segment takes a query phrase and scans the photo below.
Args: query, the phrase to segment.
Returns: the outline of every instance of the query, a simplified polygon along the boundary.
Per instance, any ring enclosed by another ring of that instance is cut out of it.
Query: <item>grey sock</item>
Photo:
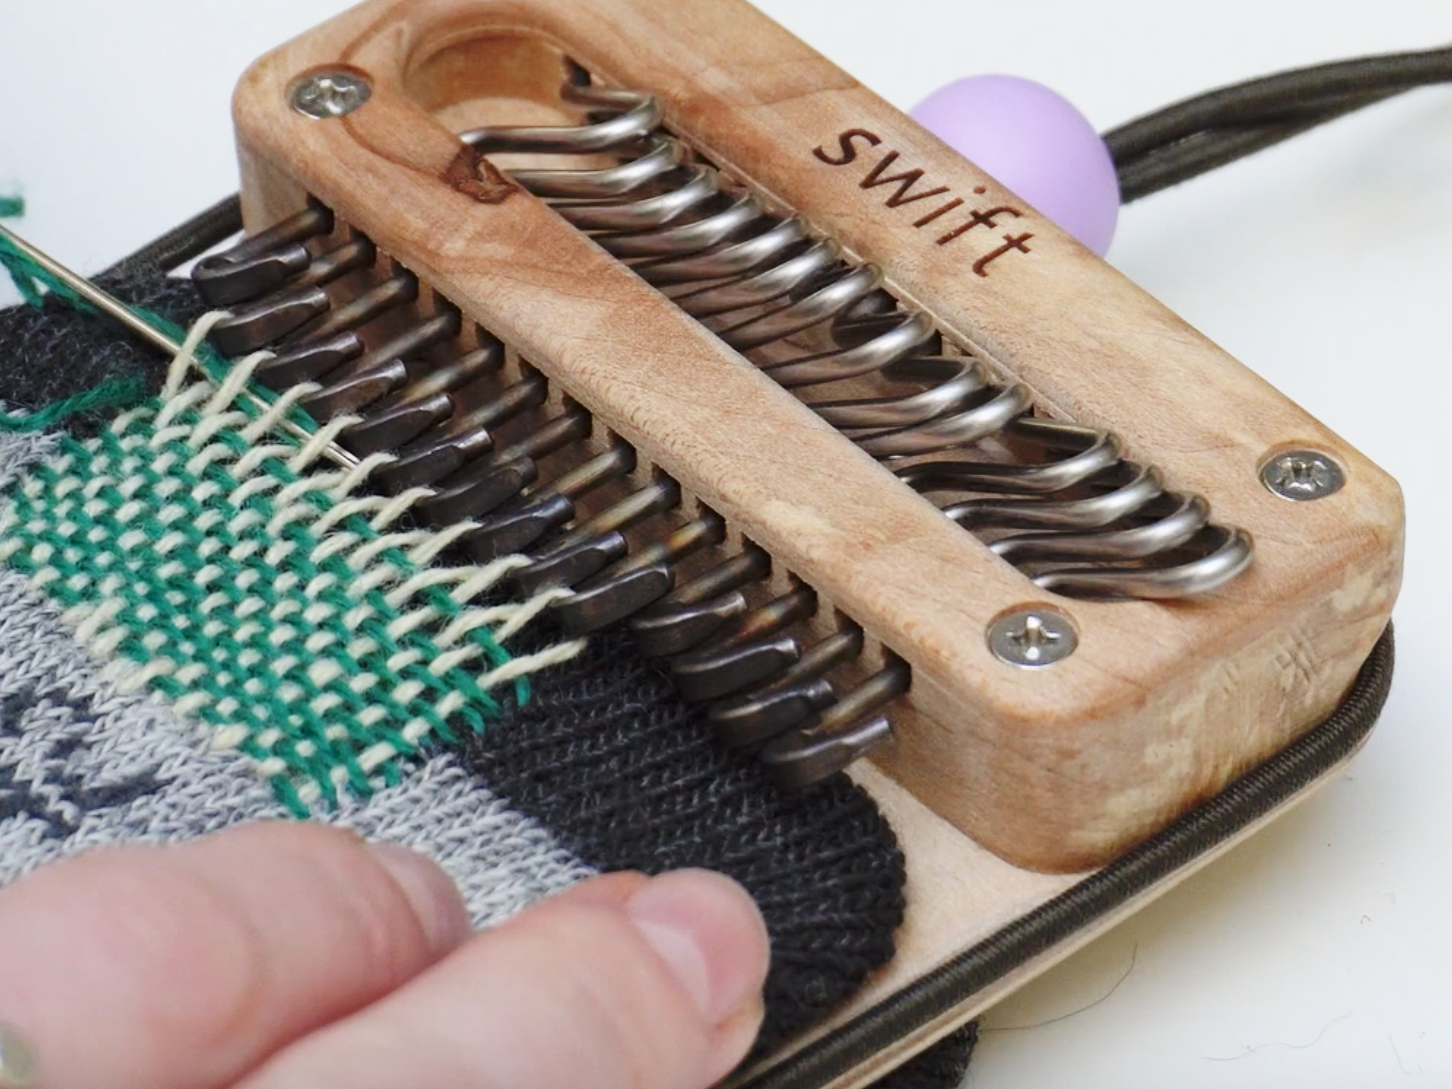
[[[163,843],[192,838],[247,821],[288,818],[269,784],[257,776],[255,762],[238,754],[211,749],[205,729],[178,718],[161,700],[147,693],[120,695],[60,622],[53,606],[15,573],[0,568],[0,885],[43,864],[84,849],[128,842]],[[461,886],[477,926],[489,925],[595,872],[559,845],[547,828],[511,807],[458,765],[453,755],[441,755],[409,771],[399,785],[383,788],[367,799],[346,799],[338,810],[322,817],[370,838],[398,843],[434,856]],[[0,441],[0,473],[9,465],[16,445]]]

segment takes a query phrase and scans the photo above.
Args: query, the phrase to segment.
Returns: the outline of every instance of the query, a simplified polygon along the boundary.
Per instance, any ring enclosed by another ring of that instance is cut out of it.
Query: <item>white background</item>
[[[1451,393],[1448,317],[1452,304],[1452,89],[1421,91],[1125,211],[1110,260],[1397,475],[1409,503],[1407,574],[1398,616],[1400,666],[1385,719],[1349,773],[1284,821],[992,1013],[969,1084],[977,1089],[1212,1086],[1347,1089],[1415,1083],[1452,1087],[1452,736],[1449,731],[1452,439],[1443,411]],[[249,59],[341,8],[340,0],[76,0],[5,3],[0,90],[0,193],[21,189],[31,210],[19,227],[35,241],[87,271],[99,268],[235,188],[227,105],[230,86]],[[769,13],[904,109],[957,76],[1001,70],[1056,86],[1102,129],[1211,86],[1330,58],[1452,43],[1452,8],[1445,1],[1233,0],[1187,5],[1141,0],[1023,0],[996,6],[935,0],[762,0]]]

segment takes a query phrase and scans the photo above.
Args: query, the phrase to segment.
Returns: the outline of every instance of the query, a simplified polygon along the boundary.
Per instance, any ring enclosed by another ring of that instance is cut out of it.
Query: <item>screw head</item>
[[[1266,462],[1260,471],[1260,478],[1265,487],[1277,496],[1292,501],[1311,501],[1329,496],[1340,490],[1345,485],[1345,474],[1339,465],[1327,455],[1313,450],[1300,449],[1283,452]]]
[[[1037,668],[1052,665],[1068,657],[1077,648],[1077,633],[1067,617],[1051,608],[1039,606],[1016,610],[1001,617],[992,624],[988,632],[988,647],[998,659],[1010,665],[1027,668]]]
[[[298,81],[291,90],[290,101],[292,108],[303,115],[316,119],[338,118],[353,112],[366,103],[371,96],[371,84],[365,75],[352,71],[339,69],[318,71]]]

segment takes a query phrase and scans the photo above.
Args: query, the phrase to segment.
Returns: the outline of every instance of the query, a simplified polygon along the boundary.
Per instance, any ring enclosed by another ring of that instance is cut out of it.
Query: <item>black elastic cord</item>
[[[1126,204],[1228,163],[1361,108],[1418,87],[1452,81],[1452,52],[1451,48],[1369,57],[1323,64],[1264,77],[1197,95],[1108,131],[1104,135],[1119,176],[1122,202]]]
[[[746,1082],[739,1089],[820,1089],[913,1032],[920,1031],[1009,973],[1112,912],[1268,814],[1306,788],[1355,751],[1372,728],[1389,694],[1395,657],[1392,629],[1389,624],[1341,704],[1318,726],[1137,847],[937,968],[909,983],[867,1011]]]
[[[1328,63],[1268,76],[1221,88],[1182,101],[1103,133],[1118,174],[1122,203],[1126,204],[1224,165],[1347,114],[1417,87],[1452,81],[1452,47],[1371,57]],[[172,270],[242,230],[240,200],[232,195],[118,263],[107,273],[120,274],[140,264]]]
[[[137,270],[152,269],[171,271],[242,231],[241,199],[235,194],[226,198],[149,243],[144,247],[118,262],[100,275],[126,278],[136,274]]]

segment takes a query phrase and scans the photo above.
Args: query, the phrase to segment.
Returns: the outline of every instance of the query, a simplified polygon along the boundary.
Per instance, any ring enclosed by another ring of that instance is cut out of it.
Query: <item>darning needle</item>
[[[148,322],[114,297],[0,224],[0,240],[59,282],[81,299],[172,357],[180,355],[184,346],[167,333]],[[359,463],[356,457],[335,443],[328,443],[322,452],[328,459],[345,468],[352,468]],[[307,430],[291,422],[282,421],[279,427],[304,443],[313,437]],[[266,411],[267,403],[250,392],[243,391],[242,396],[256,409]]]
[[[15,234],[0,224],[0,238],[29,261],[43,270],[85,301],[162,350],[174,356],[180,354],[183,346],[166,333],[147,322],[115,298]]]

